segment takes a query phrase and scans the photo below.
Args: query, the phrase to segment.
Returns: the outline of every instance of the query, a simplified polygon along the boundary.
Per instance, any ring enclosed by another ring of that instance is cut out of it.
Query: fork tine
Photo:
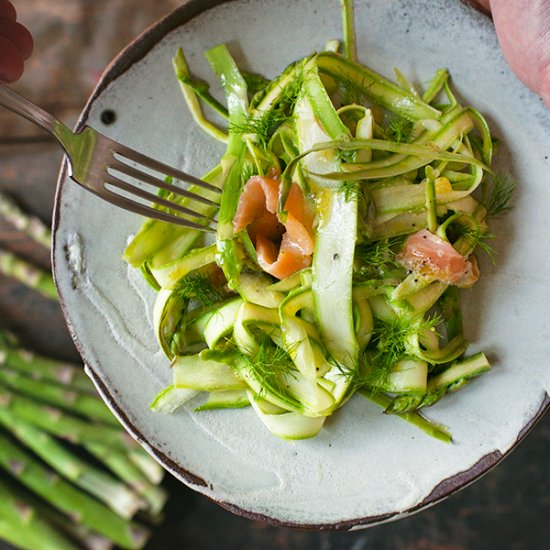
[[[129,183],[109,174],[109,177],[105,179],[105,183],[106,183],[140,197],[146,200],[163,206],[171,210],[200,219],[209,220],[209,218],[202,214],[196,212],[191,209],[173,202],[149,192]]]
[[[223,191],[216,186],[208,183],[196,177],[176,169],[120,144],[117,144],[114,150],[115,153],[129,160],[138,162],[145,166],[163,174],[167,175],[179,180],[191,183],[217,193],[221,193]]]
[[[187,219],[182,218],[134,201],[105,188],[99,196],[104,199],[117,206],[146,217],[153,218],[170,223],[175,224],[202,231],[209,232],[215,231],[211,226],[198,224]]]
[[[173,185],[167,183],[160,179],[140,171],[135,168],[117,160],[116,159],[115,163],[111,163],[108,168],[116,170],[136,179],[156,187],[161,188],[170,192],[184,196],[196,201],[209,205],[218,207],[219,204],[199,195]]]

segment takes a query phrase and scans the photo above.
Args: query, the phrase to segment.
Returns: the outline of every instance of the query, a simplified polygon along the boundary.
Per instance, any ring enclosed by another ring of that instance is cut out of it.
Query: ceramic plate
[[[319,435],[311,440],[288,442],[273,437],[250,409],[192,413],[193,404],[172,415],[153,414],[147,409],[152,399],[171,380],[167,362],[155,341],[151,320],[154,292],[119,259],[130,235],[136,232],[143,220],[99,200],[61,175],[55,217],[55,272],[67,320],[89,372],[108,404],[145,448],[184,483],[242,515],[288,525],[349,529],[401,517],[434,503],[479,477],[511,450],[548,407],[550,319],[550,240],[547,223],[550,192],[550,116],[540,100],[516,80],[502,59],[490,20],[459,1],[391,0],[382,2],[356,1],[359,59],[391,78],[394,66],[419,83],[428,81],[438,67],[448,67],[459,95],[486,115],[502,144],[495,166],[511,173],[520,183],[513,212],[492,225],[498,262],[482,262],[482,281],[465,294],[464,315],[472,352],[485,349],[495,367],[493,371],[429,410],[429,416],[451,428],[454,444],[443,444],[397,418],[382,415],[378,407],[358,395],[328,421]],[[217,43],[226,42],[242,67],[274,77],[290,62],[322,47],[327,39],[341,37],[339,3],[314,0],[265,0],[224,2],[191,0],[132,43],[107,69],[79,121],[167,163],[199,175],[218,162],[223,149],[193,124],[172,72],[171,59],[177,47],[183,46],[196,76],[214,82],[202,53]]]

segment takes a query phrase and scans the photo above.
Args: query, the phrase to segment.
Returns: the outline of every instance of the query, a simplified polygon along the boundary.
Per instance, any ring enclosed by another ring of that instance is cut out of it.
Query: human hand
[[[24,61],[31,55],[33,48],[33,40],[31,35],[25,27],[16,21],[16,12],[13,6],[9,0],[0,0],[0,80],[8,83],[16,81],[21,77],[24,67]]]
[[[546,0],[475,0],[478,5],[491,12],[499,42],[505,58],[516,75],[532,90],[540,95],[550,109],[550,2]]]

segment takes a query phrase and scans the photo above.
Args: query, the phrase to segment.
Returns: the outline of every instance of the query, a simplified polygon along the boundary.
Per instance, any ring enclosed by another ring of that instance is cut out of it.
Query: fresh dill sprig
[[[361,185],[359,181],[355,180],[346,180],[339,186],[338,192],[342,193],[346,202],[359,199],[363,196],[363,190]]]
[[[480,226],[474,227],[467,225],[459,225],[453,230],[458,238],[463,238],[469,247],[473,250],[478,247],[486,253],[494,264],[495,251],[488,242],[490,240],[494,238],[494,235],[488,231],[481,228]]]
[[[392,262],[396,254],[395,249],[402,239],[398,238],[392,238],[390,239],[383,239],[378,241],[360,244],[355,248],[355,257],[362,263],[370,267],[379,268],[383,267]]]
[[[407,355],[407,340],[414,336],[428,330],[433,330],[441,323],[441,319],[437,316],[425,319],[416,316],[411,318],[401,317],[388,322],[379,322],[375,324],[370,345],[370,353],[366,359],[370,364],[365,382],[366,386],[383,387],[397,362]]]
[[[413,123],[410,121],[402,117],[394,116],[390,121],[385,131],[386,139],[399,143],[404,143],[408,142],[411,136],[413,129]]]
[[[374,328],[371,340],[375,351],[371,359],[377,367],[386,370],[394,365],[397,361],[405,352],[405,339],[418,330],[414,324],[408,322],[404,323],[402,319],[397,319],[387,322],[378,322]]]
[[[255,165],[251,162],[246,160],[243,164],[241,175],[242,184],[244,185],[251,177],[257,174],[257,170]]]
[[[337,91],[337,93],[343,105],[348,105],[352,104],[361,105],[365,105],[369,99],[361,88],[367,88],[366,80],[363,76],[362,78],[364,85],[358,84],[355,77],[349,77],[342,73],[338,78],[340,86]]]
[[[490,195],[486,205],[488,217],[498,217],[505,214],[511,210],[510,202],[517,187],[517,183],[510,175],[504,174],[506,175],[495,175],[492,181]]]
[[[174,291],[178,295],[185,299],[197,301],[201,306],[209,306],[220,301],[222,297],[220,291],[216,288],[208,275],[201,272],[197,272],[185,276],[179,280]]]
[[[427,330],[434,330],[441,322],[441,318],[437,316],[426,319],[417,316],[410,318],[397,318],[389,322],[379,321],[375,324],[371,340],[366,350],[362,352],[359,356],[356,368],[351,370],[341,370],[349,378],[352,389],[366,388],[374,394],[379,391],[383,391],[396,364],[407,355],[407,340],[416,334],[420,334]]]
[[[292,81],[283,89],[280,96],[275,104],[270,108],[259,114],[252,111],[245,122],[239,125],[235,124],[230,125],[230,130],[234,133],[245,135],[249,134],[254,135],[260,144],[265,147],[276,129],[285,122],[292,119],[294,107],[300,96],[303,90],[304,74],[304,70],[299,70]]]
[[[380,391],[385,387],[387,387],[392,369],[395,363],[390,363],[380,352],[374,351],[375,352],[365,353],[363,357],[365,374],[363,380],[363,385],[370,387],[372,392]]]
[[[279,104],[285,108],[290,113],[292,113],[297,102],[302,96],[304,92],[304,84],[308,72],[314,69],[305,69],[303,65],[297,69],[297,70],[290,84],[283,89]]]
[[[265,337],[261,342],[258,351],[251,357],[244,356],[248,366],[255,374],[260,381],[261,388],[269,388],[278,393],[286,393],[283,376],[296,376],[297,369],[291,358],[285,350],[271,342],[269,338]]]
[[[231,132],[244,135],[254,135],[260,144],[266,146],[271,136],[277,127],[284,122],[289,119],[289,116],[279,109],[272,109],[257,117],[252,112],[242,124],[231,124],[230,127]]]
[[[355,368],[351,369],[344,369],[338,365],[340,371],[349,381],[350,391],[354,392],[361,388],[368,388],[373,394],[381,390],[388,383],[392,365],[388,366],[385,362],[379,360],[379,354],[374,350],[369,348],[360,353]]]

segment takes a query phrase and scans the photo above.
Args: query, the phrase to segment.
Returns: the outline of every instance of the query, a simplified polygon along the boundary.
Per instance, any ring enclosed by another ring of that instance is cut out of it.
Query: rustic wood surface
[[[193,549],[353,549],[430,550],[550,548],[550,418],[548,414],[513,454],[481,480],[441,504],[408,519],[356,533],[307,532],[269,526],[237,517],[173,480],[166,481],[172,493],[165,523],[157,528],[148,548],[158,550],[177,548]],[[75,121],[102,70],[118,51],[143,29],[178,5],[178,0],[158,0],[154,2],[135,0],[15,0],[20,20],[29,27],[35,38],[35,53],[27,63],[25,76],[15,87],[70,125]],[[30,212],[50,223],[57,174],[62,156],[59,149],[28,123],[0,109],[0,189],[10,193]],[[78,361],[78,356],[68,334],[58,305],[5,278],[0,278],[0,325],[11,328],[29,347],[56,357]],[[49,255],[0,219],[0,246],[12,250],[45,267],[49,266]]]

